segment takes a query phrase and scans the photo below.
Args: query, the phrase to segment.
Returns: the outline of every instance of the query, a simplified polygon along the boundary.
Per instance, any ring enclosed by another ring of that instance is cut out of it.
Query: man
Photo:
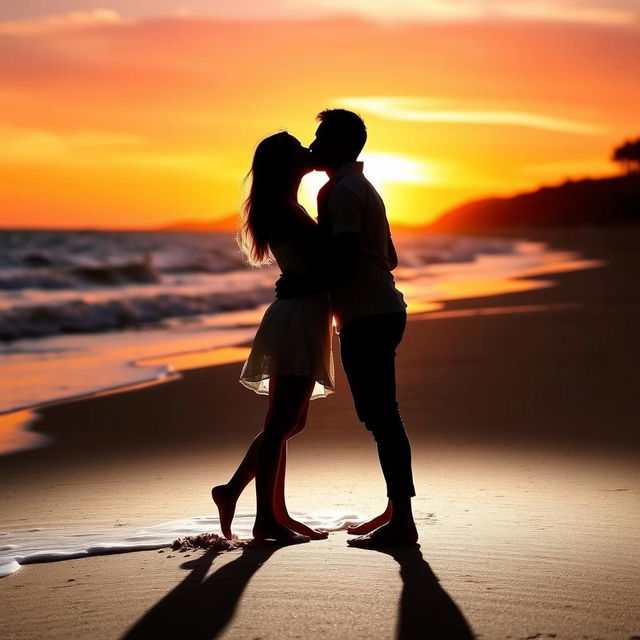
[[[340,339],[341,360],[353,395],[357,415],[376,440],[379,459],[387,487],[388,506],[384,513],[349,532],[366,534],[348,541],[351,546],[370,548],[415,544],[418,537],[411,509],[411,499],[415,494],[412,477],[410,444],[401,419],[396,399],[395,350],[401,340],[406,323],[406,305],[400,292],[396,289],[391,271],[398,265],[382,198],[363,174],[363,164],[356,161],[366,141],[367,133],[363,120],[355,113],[340,109],[321,111],[315,139],[310,146],[314,168],[326,171],[330,179],[318,193],[318,224],[329,248],[328,289]],[[277,295],[286,293],[286,282],[280,281]]]

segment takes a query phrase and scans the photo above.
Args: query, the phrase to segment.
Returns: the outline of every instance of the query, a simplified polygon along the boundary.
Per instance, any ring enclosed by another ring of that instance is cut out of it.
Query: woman
[[[226,538],[231,538],[231,525],[238,496],[255,476],[257,509],[253,533],[255,539],[272,539],[283,542],[304,542],[327,537],[327,532],[315,530],[289,516],[285,503],[286,441],[304,428],[310,399],[324,396],[334,391],[334,375],[331,348],[331,317],[327,292],[319,289],[302,297],[277,300],[268,308],[257,331],[252,350],[243,368],[240,383],[259,394],[269,394],[269,404],[263,431],[256,437],[230,481],[212,489],[212,496],[219,510],[221,529]],[[272,255],[283,273],[307,282],[319,280],[320,246],[317,225],[297,201],[297,195],[302,177],[311,170],[309,150],[304,148],[297,139],[284,131],[262,140],[255,151],[251,172],[252,181],[250,193],[243,207],[243,222],[239,236],[240,245],[252,266],[266,264]]]

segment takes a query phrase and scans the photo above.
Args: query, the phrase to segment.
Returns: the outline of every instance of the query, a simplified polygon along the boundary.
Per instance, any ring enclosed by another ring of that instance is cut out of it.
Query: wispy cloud
[[[640,14],[637,0],[393,0],[348,0],[244,0],[240,2],[224,2],[220,0],[200,0],[196,3],[186,4],[170,0],[110,0],[107,8],[96,8],[92,0],[58,0],[54,3],[49,0],[31,0],[27,2],[5,2],[0,8],[0,15],[15,21],[26,16],[26,22],[36,23],[29,28],[46,29],[59,28],[61,24],[79,24],[98,21],[108,21],[115,17],[125,16],[141,18],[151,16],[198,16],[227,20],[292,20],[349,14],[383,22],[397,21],[454,22],[495,20],[564,22],[609,25],[624,25],[639,22]],[[48,13],[52,4],[56,4],[62,11],[70,7],[74,11],[63,15],[34,19],[29,16]],[[22,32],[22,23],[12,22],[10,28]]]
[[[0,35],[28,36],[48,34],[56,31],[89,27],[100,25],[119,24],[126,22],[116,11],[104,8],[98,8],[87,11],[76,11],[63,14],[42,16],[24,20],[0,22]]]
[[[382,183],[393,183],[422,184],[434,182],[434,164],[424,159],[396,153],[374,152],[364,152],[361,157],[367,168],[367,174],[375,181]]]
[[[377,97],[342,97],[334,101],[336,105],[381,117],[386,119],[422,123],[447,124],[475,124],[524,127],[550,131],[588,135],[597,135],[607,132],[604,128],[592,124],[524,111],[468,109],[454,105],[446,106],[448,101],[437,98]]]
[[[613,25],[631,24],[638,21],[638,12],[623,6],[611,6],[611,3],[602,2],[597,6],[569,0],[398,0],[391,2],[386,0],[350,0],[347,11],[378,20],[462,21],[492,19],[553,21]],[[302,6],[314,7],[319,11],[345,12],[345,4],[343,0],[307,0]]]
[[[621,25],[632,24],[638,21],[638,13],[629,9],[617,8],[602,6],[589,6],[564,2],[512,2],[504,8],[504,15],[511,18],[530,20],[549,20],[563,22],[611,25]]]

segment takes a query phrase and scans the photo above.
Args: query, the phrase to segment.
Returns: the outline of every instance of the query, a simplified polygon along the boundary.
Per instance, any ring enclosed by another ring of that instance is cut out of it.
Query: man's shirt
[[[322,231],[328,236],[335,236],[344,233],[358,233],[357,252],[355,258],[355,270],[353,276],[341,281],[330,290],[331,303],[338,330],[350,321],[359,317],[400,312],[407,308],[402,295],[396,287],[389,265],[388,249],[390,232],[383,201],[375,189],[363,174],[363,162],[351,162],[340,168],[318,194],[318,222]]]

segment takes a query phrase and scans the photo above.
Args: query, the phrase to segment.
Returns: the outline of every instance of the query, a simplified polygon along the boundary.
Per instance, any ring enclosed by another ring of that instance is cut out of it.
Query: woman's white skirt
[[[243,367],[239,382],[259,394],[269,394],[269,378],[278,375],[306,375],[312,377],[316,382],[312,395],[312,399],[326,396],[335,391],[335,382],[331,340],[332,336],[332,320],[328,296],[324,294],[316,294],[303,297],[277,300],[268,307],[258,328],[250,354]]]

